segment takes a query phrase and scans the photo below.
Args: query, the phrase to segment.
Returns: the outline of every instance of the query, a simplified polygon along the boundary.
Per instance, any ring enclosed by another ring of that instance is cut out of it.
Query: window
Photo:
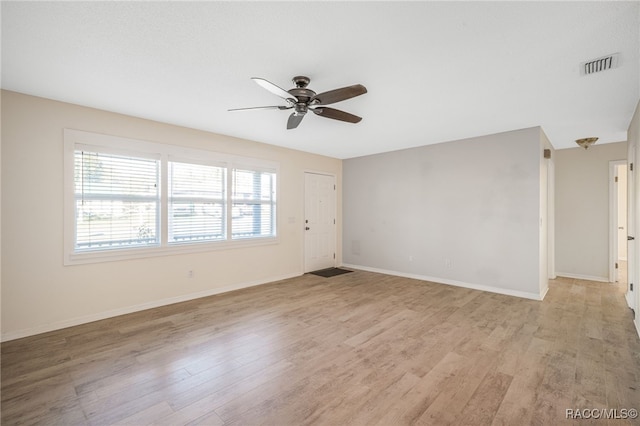
[[[276,163],[168,145],[65,129],[65,264],[98,262],[194,251],[210,250],[240,245],[267,244],[276,242],[276,187],[278,167]]]
[[[169,162],[169,243],[176,243],[223,240],[226,238],[226,168],[180,162]]]
[[[128,247],[155,246],[159,244],[158,226],[160,197],[159,188],[159,160],[105,154],[79,149],[74,152],[74,172],[76,236],[74,247],[77,252]]]
[[[275,173],[271,172],[241,169],[233,169],[232,201],[232,236],[234,239],[271,236],[275,235]]]

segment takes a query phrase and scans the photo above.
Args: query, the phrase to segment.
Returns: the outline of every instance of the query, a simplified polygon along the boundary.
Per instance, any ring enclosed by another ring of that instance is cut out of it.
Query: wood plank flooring
[[[620,285],[565,279],[552,280],[547,298],[541,302],[367,272],[358,271],[328,279],[310,275],[92,323],[1,344],[1,424],[240,425],[446,425],[543,425],[584,424],[590,421],[565,419],[565,409],[587,408],[640,409],[640,344]],[[637,419],[601,420],[596,424],[640,424]]]

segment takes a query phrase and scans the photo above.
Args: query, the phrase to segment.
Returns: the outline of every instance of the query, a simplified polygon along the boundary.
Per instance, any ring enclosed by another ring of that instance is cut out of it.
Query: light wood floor
[[[1,344],[1,424],[97,424],[127,424],[294,425],[315,424],[340,425],[467,424],[471,425],[584,424],[588,421],[565,421],[566,408],[640,408],[640,345],[620,285],[564,279],[552,281],[545,301],[540,302],[378,274],[359,271],[327,279],[311,275],[106,320]],[[609,425],[639,424],[624,420],[611,420]]]

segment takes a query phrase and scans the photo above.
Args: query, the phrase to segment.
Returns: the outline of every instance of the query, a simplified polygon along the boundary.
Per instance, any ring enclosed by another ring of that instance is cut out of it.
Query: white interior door
[[[334,176],[312,173],[305,173],[305,236],[304,273],[327,268],[335,267],[336,245],[336,189]]]
[[[626,275],[626,264],[620,261],[627,261],[627,171],[627,160],[614,160],[610,162],[610,267],[609,282],[620,282],[622,270],[625,269]]]
[[[627,208],[627,164],[626,163],[616,166],[617,188],[618,197],[617,198],[617,237],[618,241],[617,248],[617,261],[627,261]]]

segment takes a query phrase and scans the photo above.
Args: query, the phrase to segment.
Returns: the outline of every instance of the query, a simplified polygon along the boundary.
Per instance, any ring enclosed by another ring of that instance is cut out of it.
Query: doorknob
[[[627,236],[627,240],[630,241],[636,239],[632,236]]]

